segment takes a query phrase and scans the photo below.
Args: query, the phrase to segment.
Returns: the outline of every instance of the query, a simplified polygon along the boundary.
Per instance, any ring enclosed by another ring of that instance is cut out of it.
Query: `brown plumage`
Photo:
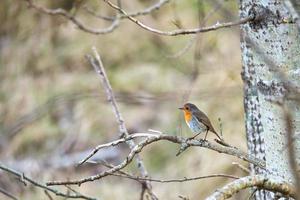
[[[193,138],[205,131],[206,131],[205,140],[208,132],[209,131],[210,131],[214,133],[220,140],[223,140],[217,133],[215,130],[206,114],[204,113],[200,110],[194,104],[190,103],[186,103],[182,108],[178,108],[182,110],[183,110],[184,114],[185,120],[187,124],[192,131],[196,133],[196,134]]]

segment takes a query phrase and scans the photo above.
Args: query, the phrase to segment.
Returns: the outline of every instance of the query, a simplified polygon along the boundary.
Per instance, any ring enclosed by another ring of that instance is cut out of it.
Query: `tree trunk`
[[[293,177],[290,165],[287,144],[287,133],[285,112],[283,111],[283,107],[273,102],[285,100],[283,105],[288,107],[293,117],[294,134],[300,133],[300,109],[299,102],[285,99],[289,92],[287,80],[300,87],[300,36],[294,19],[280,0],[240,0],[240,17],[245,18],[252,14],[256,17],[256,21],[241,25],[241,45],[243,66],[242,77],[244,84],[244,100],[246,132],[249,153],[266,161],[266,170],[260,169],[252,165],[250,167],[252,174],[267,174],[273,177],[279,177],[289,182],[293,182]],[[259,191],[255,193],[256,199],[272,199],[274,194],[264,191]],[[298,160],[300,155],[300,144],[299,140],[293,140],[296,147],[296,155]]]

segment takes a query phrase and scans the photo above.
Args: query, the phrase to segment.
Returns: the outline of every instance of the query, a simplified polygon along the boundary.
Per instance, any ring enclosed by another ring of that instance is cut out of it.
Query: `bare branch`
[[[45,195],[47,196],[49,200],[53,200],[52,196],[50,194],[47,190],[44,190]]]
[[[84,6],[83,9],[89,14],[97,18],[108,21],[114,21],[116,18],[117,17],[107,16],[100,14],[95,13],[95,11],[86,6]]]
[[[183,48],[176,52],[165,56],[168,58],[177,58],[183,55],[194,45],[196,40],[197,40],[197,35],[193,35],[185,45]]]
[[[234,175],[220,174],[214,174],[202,176],[198,176],[189,178],[185,177],[180,179],[165,179],[167,180],[161,179],[145,178],[137,176],[134,176],[127,173],[125,174],[123,174],[125,172],[122,172],[122,174],[117,174],[116,173],[110,174],[113,176],[121,177],[130,179],[138,181],[147,181],[161,183],[179,183],[192,181],[204,179],[213,178],[226,178],[235,179],[239,179],[239,177],[233,176]]]
[[[199,36],[197,35],[193,35],[182,49],[177,52],[170,55],[168,55],[165,57],[172,58],[177,58],[181,56],[187,52],[194,44],[197,44],[197,40]],[[200,18],[199,21],[199,25],[200,27],[204,26],[210,17],[214,14],[220,9],[222,8],[225,1],[220,2],[222,3],[217,2],[213,2],[217,5],[204,17],[204,19],[200,21]]]
[[[105,2],[110,6],[115,9],[119,11],[126,16],[129,20],[133,22],[142,28],[153,33],[160,34],[158,35],[173,36],[190,34],[194,34],[203,32],[207,32],[217,30],[223,28],[228,28],[234,26],[240,25],[254,20],[254,17],[252,16],[249,17],[235,22],[219,23],[217,23],[214,25],[206,27],[202,27],[193,29],[181,29],[170,31],[162,31],[148,26],[144,24],[135,18],[130,16],[129,16],[127,12],[120,8],[116,5],[107,0],[102,0]]]
[[[119,172],[113,173],[110,175],[135,180],[139,182],[144,181],[156,182],[161,183],[172,183],[176,182],[180,183],[185,182],[198,180],[202,179],[213,178],[224,178],[237,179],[241,178],[232,175],[222,174],[214,174],[202,176],[200,176],[189,178],[185,177],[180,179],[166,179],[168,180],[158,179],[148,178],[136,176],[133,175],[128,173],[121,170],[117,171]],[[107,167],[111,168],[115,167],[114,166],[108,163],[104,162],[101,163],[101,164]]]
[[[120,136],[123,137],[128,137],[129,135],[122,116],[117,105],[113,92],[105,71],[102,61],[100,58],[100,56],[97,51],[96,48],[93,48],[95,59],[91,56],[87,56],[87,58],[92,66],[93,66],[97,74],[99,74],[104,88],[106,92],[108,100],[111,104],[118,123],[119,125]],[[143,175],[147,175],[144,165],[139,157],[137,159],[138,165]],[[133,141],[128,141],[128,144],[131,149],[134,148],[135,145]]]
[[[137,137],[147,137],[151,136],[151,134],[143,133],[135,133],[137,134],[132,135],[134,134],[128,136],[128,137],[117,140],[114,141],[109,143],[98,145],[87,157],[80,161],[78,165],[82,165],[83,164],[90,158],[96,154],[99,150],[103,148],[116,146],[121,143],[123,143]]]
[[[80,180],[68,181],[58,181],[48,182],[47,185],[81,185],[82,183],[89,182],[100,179],[113,173],[122,169],[128,165],[133,159],[135,155],[139,153],[142,149],[148,143],[150,138],[147,139],[134,147],[129,154],[125,160],[120,164],[111,169],[108,170],[96,175],[85,178]],[[154,142],[153,140],[152,142]]]
[[[16,197],[15,196],[4,189],[0,187],[0,193],[1,193],[10,198],[10,199],[17,200],[19,199]]]
[[[144,10],[130,13],[127,14],[132,17],[135,17],[143,15],[147,15],[153,12],[154,11],[159,9],[166,4],[170,2],[170,0],[159,0],[158,2],[145,9]],[[127,18],[128,16],[126,15],[121,15],[121,18]]]
[[[87,59],[101,79],[103,87],[104,87],[107,97],[107,99],[112,106],[113,111],[116,117],[118,123],[121,136],[127,136],[128,134],[125,124],[125,123],[117,105],[117,103],[110,84],[105,71],[104,68],[102,61],[100,58],[100,56],[97,51],[95,47],[93,47],[94,57],[96,58],[94,58],[89,55],[86,56]]]
[[[83,31],[93,34],[99,35],[100,34],[107,34],[112,32],[119,26],[120,20],[121,19],[123,19],[129,17],[123,14],[112,17],[104,16],[95,14],[94,12],[86,7],[84,7],[87,12],[92,15],[105,20],[112,21],[111,25],[106,28],[102,28],[98,29],[87,27],[83,22],[63,9],[60,8],[56,9],[49,9],[41,6],[34,3],[33,0],[24,0],[28,3],[29,7],[33,8],[42,13],[55,16],[53,15],[61,16],[72,22],[77,27]],[[155,10],[157,10],[164,5],[170,1],[168,0],[160,0],[160,1],[145,9],[141,11],[130,13],[130,16],[136,16],[145,15],[149,14]]]
[[[250,174],[250,170],[241,164],[237,162],[232,162],[232,164],[236,166],[246,173],[249,174]]]
[[[131,151],[124,161],[118,165],[108,170],[98,174],[85,178],[79,180],[65,181],[58,181],[48,182],[47,185],[81,185],[82,183],[89,182],[100,179],[107,176],[112,174],[126,167],[133,159],[135,155],[141,152],[144,147],[157,141],[164,140],[179,144],[186,144],[187,147],[193,146],[204,147],[218,152],[228,154],[234,156],[258,166],[264,168],[266,163],[236,148],[230,147],[225,147],[220,145],[214,144],[206,140],[189,140],[185,138],[181,137],[168,135],[164,134],[159,135],[154,135],[149,137],[132,148]]]
[[[159,9],[166,4],[170,2],[170,0],[159,0],[158,2],[140,11],[139,11],[128,13],[128,16],[127,15],[121,14],[118,16],[121,20],[122,19],[128,18],[129,17],[127,16],[136,17],[138,16],[151,14],[154,11]],[[85,6],[84,9],[90,14],[98,18],[109,21],[112,21],[116,19],[116,17],[105,16],[97,14],[92,10],[89,8]]]
[[[68,188],[68,190],[78,195],[82,195],[82,194],[71,187],[67,185],[64,186],[67,188]]]
[[[64,17],[65,18],[69,20],[80,29],[86,32],[98,35],[99,34],[105,34],[110,33],[114,30],[119,26],[119,19],[117,16],[110,26],[106,28],[96,29],[95,29],[88,27],[82,22],[78,19],[73,16],[63,9],[60,8],[56,9],[50,9],[40,6],[36,4],[31,0],[24,0],[28,3],[29,7],[36,9],[38,11],[46,14],[55,16],[55,15]]]
[[[0,163],[0,169],[16,176],[20,179],[21,182],[25,182],[26,181],[30,183],[35,186],[53,193],[58,196],[70,198],[84,199],[89,200],[96,200],[96,198],[89,197],[84,195],[72,194],[66,194],[54,189],[36,181],[26,176],[22,173],[14,170],[8,167],[7,167]]]
[[[143,200],[144,198],[145,193],[146,189],[145,185],[143,183],[142,186],[140,196],[140,200]]]
[[[109,102],[112,106],[113,111],[115,115],[117,122],[119,126],[120,135],[121,137],[126,136],[128,136],[127,127],[126,129],[125,123],[117,105],[114,94],[113,93],[112,88],[107,77],[102,61],[100,58],[100,56],[97,51],[95,47],[93,47],[94,57],[87,55],[86,57],[96,72],[99,76],[101,80],[107,96],[107,98]]]
[[[86,57],[99,76],[102,82],[102,84],[106,92],[107,98],[111,105],[116,118],[117,122],[119,126],[120,136],[125,138],[129,136],[125,123],[117,105],[115,97],[112,88],[108,79],[101,59],[95,47],[93,47],[94,57],[87,55]],[[143,162],[139,155],[137,155],[136,158],[137,165],[141,173],[144,177],[148,177],[148,174],[145,167]],[[147,189],[147,190],[153,199],[157,199],[155,195],[152,192],[152,186],[148,182],[146,183]],[[126,141],[126,142],[132,151],[136,147],[134,142],[131,140]],[[126,162],[125,164],[123,167],[126,167]],[[136,154],[133,154],[132,159],[133,157]]]
[[[208,197],[207,196],[206,200],[221,200],[227,199],[231,197],[238,192],[247,188],[255,187],[275,192],[279,192],[286,196],[295,198],[295,194],[296,192],[294,187],[288,183],[283,181],[276,180],[271,178],[268,178],[262,175],[253,175],[255,176],[250,176],[244,177],[229,183],[222,188],[218,190]]]

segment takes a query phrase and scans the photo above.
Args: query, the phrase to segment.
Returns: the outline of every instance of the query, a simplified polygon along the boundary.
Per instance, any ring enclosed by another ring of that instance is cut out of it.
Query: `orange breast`
[[[184,114],[185,120],[188,124],[192,118],[192,116],[191,112],[184,110]]]

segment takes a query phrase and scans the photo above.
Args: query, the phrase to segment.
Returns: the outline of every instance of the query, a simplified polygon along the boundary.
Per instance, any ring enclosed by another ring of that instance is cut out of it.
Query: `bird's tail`
[[[227,147],[231,147],[236,148],[232,146],[225,142],[225,140],[219,136],[219,135],[216,131],[212,131],[220,140],[215,139],[216,142],[222,145]]]
[[[221,140],[223,141],[225,139],[221,138],[221,137],[215,130],[211,131]]]

